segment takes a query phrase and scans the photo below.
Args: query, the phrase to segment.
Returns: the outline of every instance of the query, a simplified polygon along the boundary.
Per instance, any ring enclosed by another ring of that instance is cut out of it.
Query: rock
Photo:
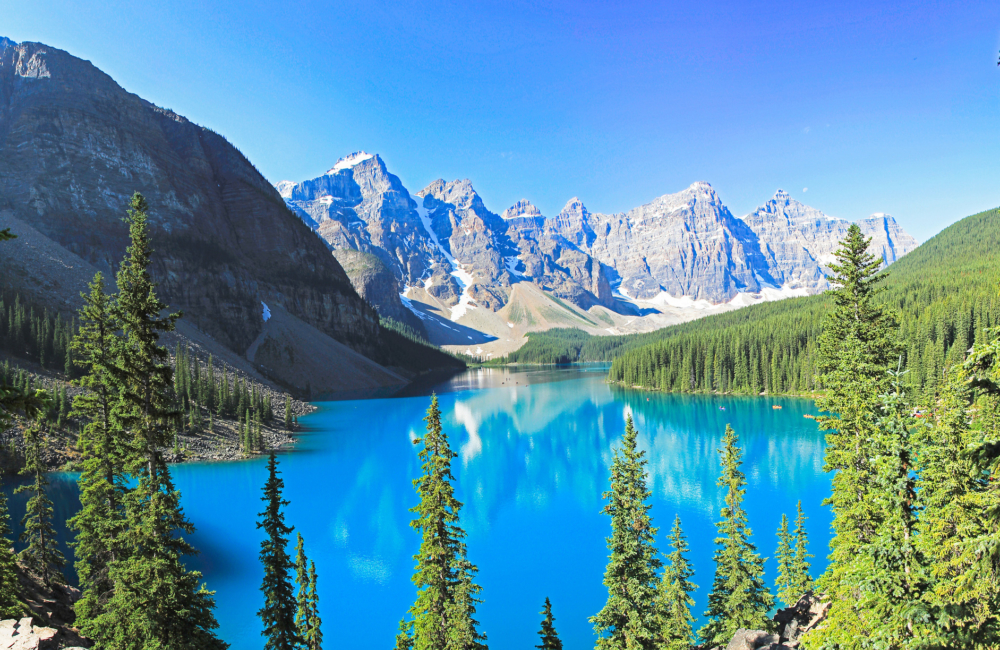
[[[773,619],[783,641],[792,647],[796,647],[804,634],[814,629],[825,620],[830,604],[821,600],[822,599],[811,592],[801,596],[794,606],[778,610]]]
[[[37,627],[33,626],[31,617],[25,617],[18,621],[12,620],[0,621],[0,650],[43,650],[54,649],[58,647],[56,639],[60,631],[50,627]]]
[[[758,630],[748,630],[741,628],[736,633],[726,647],[726,650],[755,650],[772,646],[778,646],[780,639],[778,635]]]

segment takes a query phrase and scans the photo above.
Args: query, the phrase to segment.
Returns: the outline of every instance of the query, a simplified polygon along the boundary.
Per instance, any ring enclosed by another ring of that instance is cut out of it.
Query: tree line
[[[674,392],[779,393],[806,393],[826,388],[818,371],[819,352],[817,346],[825,316],[833,306],[831,294],[754,306],[651,333],[660,340],[650,341],[637,338],[610,349],[613,360],[608,379],[627,385]],[[1000,212],[991,210],[967,218],[949,227],[894,264],[886,274],[875,302],[896,314],[902,367],[909,370],[901,379],[906,390],[916,397],[931,399],[947,384],[947,369],[962,361],[972,345],[988,342],[991,330],[1000,324],[1000,299],[995,288],[1000,284],[1000,269],[994,254],[1000,244]],[[581,359],[587,359],[587,348],[581,348]]]

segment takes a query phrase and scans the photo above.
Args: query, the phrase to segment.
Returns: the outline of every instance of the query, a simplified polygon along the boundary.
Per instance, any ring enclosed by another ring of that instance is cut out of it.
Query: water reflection
[[[800,497],[808,515],[814,555],[823,556],[830,516],[819,506],[830,485],[822,470],[822,436],[803,414],[815,412],[806,400],[655,395],[615,389],[604,383],[602,369],[514,371],[495,369],[472,371],[437,386],[446,429],[458,455],[454,467],[471,559],[479,565],[485,600],[478,613],[494,650],[534,646],[541,602],[550,595],[567,649],[592,647],[593,637],[587,618],[600,608],[606,595],[601,584],[606,555],[607,518],[600,514],[613,447],[621,438],[626,413],[634,414],[641,447],[648,452],[654,518],[663,539],[675,513],[680,513],[691,544],[700,614],[711,581],[713,526],[723,499],[716,482],[719,448],[726,422],[734,426],[746,451],[744,468],[749,480],[747,507],[762,555],[774,555],[774,533],[782,512],[791,513]],[[430,386],[415,395],[403,398],[324,403],[319,412],[302,419],[311,429],[281,462],[289,505],[286,518],[305,536],[307,549],[317,565],[322,606],[326,620],[352,620],[365,624],[337,627],[337,646],[364,648],[390,647],[398,621],[415,597],[410,578],[419,541],[409,524],[416,499],[412,484],[420,469],[414,440],[422,433]],[[217,590],[218,614],[224,638],[237,648],[262,647],[257,617],[261,572],[257,559],[260,535],[255,526],[266,471],[263,461],[178,466],[174,470],[186,511],[199,530],[193,541],[203,553],[191,563],[204,572],[210,588]],[[78,507],[73,477],[62,477],[53,484],[61,522]],[[23,499],[11,501],[15,519],[23,512]]]

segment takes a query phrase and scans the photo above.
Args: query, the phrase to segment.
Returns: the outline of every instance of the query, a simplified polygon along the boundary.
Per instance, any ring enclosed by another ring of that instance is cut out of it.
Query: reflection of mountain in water
[[[445,410],[446,425],[464,428],[464,435],[448,430],[465,470],[460,473],[468,505],[465,516],[470,532],[488,524],[499,509],[512,502],[516,508],[545,508],[557,491],[571,492],[581,505],[598,510],[602,507],[601,493],[606,487],[612,447],[621,439],[626,413],[633,412],[641,447],[648,452],[651,489],[656,497],[676,508],[696,509],[713,518],[721,507],[723,497],[716,485],[719,470],[718,451],[727,422],[736,429],[745,453],[744,469],[751,490],[762,484],[795,494],[822,474],[823,442],[813,421],[802,416],[815,410],[810,400],[745,398],[653,394],[613,389],[599,381],[585,379],[570,383],[549,383],[523,388],[457,394],[452,408]],[[782,405],[781,410],[771,409],[772,403]]]

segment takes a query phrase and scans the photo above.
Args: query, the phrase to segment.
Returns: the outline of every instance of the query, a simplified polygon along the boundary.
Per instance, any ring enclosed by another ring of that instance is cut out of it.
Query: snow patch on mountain
[[[473,276],[466,271],[451,254],[440,242],[437,235],[433,230],[428,210],[424,208],[421,200],[416,203],[418,215],[431,241],[446,259],[452,268],[450,275],[456,278],[461,289],[461,293],[458,303],[451,308],[450,321],[456,321],[466,314],[469,309],[475,308],[475,304],[468,290],[473,283]]]
[[[363,151],[359,152],[356,152],[338,160],[334,167],[327,171],[327,175],[335,174],[346,169],[350,169],[363,162],[374,158],[374,155]]]

